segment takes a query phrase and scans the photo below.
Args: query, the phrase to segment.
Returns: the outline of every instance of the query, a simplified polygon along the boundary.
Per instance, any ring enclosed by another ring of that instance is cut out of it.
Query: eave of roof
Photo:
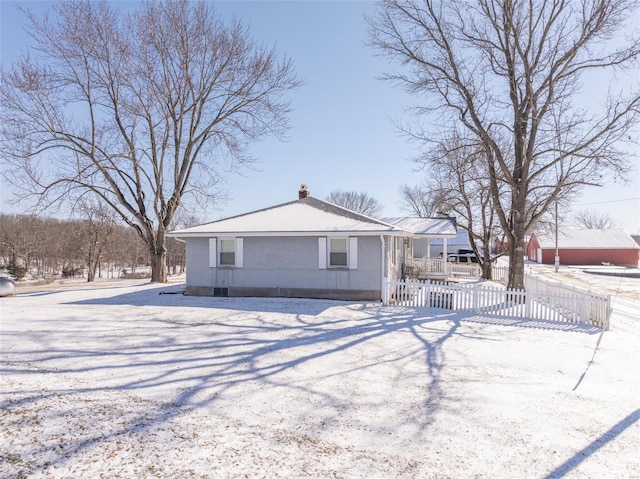
[[[383,218],[383,221],[394,225],[402,229],[410,232],[417,236],[427,236],[433,238],[456,238],[458,235],[457,226],[455,218],[447,217],[430,218],[410,217],[392,217],[388,218]]]
[[[394,225],[352,211],[312,197],[309,197],[290,202],[189,228],[173,231],[167,234],[174,237],[204,237],[228,235],[233,236],[301,236],[334,235],[405,235],[410,233]]]

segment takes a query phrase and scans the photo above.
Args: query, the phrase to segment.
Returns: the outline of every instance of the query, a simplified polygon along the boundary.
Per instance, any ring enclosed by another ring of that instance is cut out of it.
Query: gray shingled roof
[[[172,231],[169,236],[186,237],[208,236],[225,234],[250,236],[267,235],[303,235],[326,234],[390,234],[403,235],[407,232],[396,226],[312,197],[308,197],[294,201],[185,229]]]
[[[387,235],[425,235],[441,237],[456,237],[456,221],[451,218],[404,218],[376,219],[313,197],[305,198],[188,228],[172,231],[168,235],[178,237],[204,237],[218,235],[267,236],[272,235],[326,235],[330,234]]]
[[[407,217],[392,217],[381,219],[386,222],[394,225],[417,235],[427,235],[431,237],[450,238],[455,238],[457,234],[456,222],[454,218],[447,217],[433,218]]]

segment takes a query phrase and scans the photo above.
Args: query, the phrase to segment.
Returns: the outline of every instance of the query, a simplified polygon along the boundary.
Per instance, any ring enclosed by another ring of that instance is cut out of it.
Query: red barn
[[[629,234],[622,230],[614,230],[582,229],[562,230],[558,234],[558,254],[562,265],[598,265],[605,263],[619,266],[638,267],[640,247]],[[527,246],[527,256],[529,260],[545,264],[554,264],[555,252],[555,232],[536,232],[531,237]]]

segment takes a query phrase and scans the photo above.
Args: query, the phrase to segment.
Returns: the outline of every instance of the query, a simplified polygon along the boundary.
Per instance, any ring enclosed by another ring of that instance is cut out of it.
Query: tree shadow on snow
[[[546,478],[549,479],[555,479],[564,477],[573,470],[577,468],[580,464],[592,456],[600,449],[605,446],[631,427],[640,420],[640,409],[636,409],[600,436],[596,438],[589,444],[551,472]]]
[[[184,285],[170,285],[143,289],[136,291],[104,297],[73,301],[66,303],[72,305],[126,305],[140,307],[144,306],[206,308],[242,311],[267,312],[281,312],[287,314],[307,314],[316,315],[329,308],[352,303],[345,301],[320,299],[312,300],[301,298],[278,298],[256,297],[239,298],[235,297],[189,296],[184,295]]]
[[[586,334],[590,335],[594,335],[602,333],[602,328],[593,325],[537,319],[525,319],[517,317],[505,316],[494,316],[478,314],[471,314],[465,318],[465,322],[473,322],[481,324],[529,329],[554,331]]]
[[[366,370],[397,364],[392,373],[402,375],[404,362],[422,363],[423,409],[421,415],[425,426],[437,409],[443,397],[440,375],[445,358],[441,348],[445,341],[457,333],[460,323],[459,315],[447,314],[439,316],[407,308],[385,308],[376,304],[350,303],[331,301],[289,300],[266,301],[273,311],[284,314],[284,321],[257,312],[258,303],[252,300],[235,299],[223,301],[229,314],[209,323],[200,318],[194,322],[189,318],[144,317],[144,325],[138,325],[129,317],[114,320],[114,327],[123,329],[122,338],[114,342],[112,332],[100,329],[100,318],[87,318],[87,309],[56,322],[49,322],[50,333],[41,338],[42,343],[31,350],[13,350],[10,355],[10,367],[3,367],[2,375],[45,375],[49,378],[44,389],[4,391],[6,399],[0,407],[15,414],[33,409],[43,415],[42,422],[53,416],[66,414],[63,409],[74,403],[86,405],[85,397],[116,393],[128,395],[158,388],[172,390],[170,401],[150,402],[145,414],[135,414],[115,425],[105,419],[100,434],[80,434],[62,441],[53,435],[33,443],[20,456],[45,458],[41,464],[28,463],[12,456],[29,473],[51,466],[61,467],[73,458],[98,445],[169,422],[193,408],[211,406],[226,394],[245,393],[248,407],[252,407],[251,393],[237,388],[248,383],[279,391],[284,397],[288,391],[296,391],[328,412],[310,411],[318,415],[316,424],[327,422],[341,410],[352,406],[349,396],[316,385],[336,374],[347,376],[356,369],[352,366],[327,371],[322,368],[325,358],[346,352],[391,335],[409,333],[416,341],[405,351],[373,355],[362,360],[356,367]],[[72,389],[56,389],[55,375],[62,375],[66,378],[81,378]],[[122,304],[118,299],[73,302],[78,306]],[[305,381],[293,381],[291,375],[302,367],[314,368]],[[329,310],[336,305],[349,308],[358,318],[346,318]],[[141,301],[139,295],[134,305],[165,306],[163,300]],[[202,298],[188,298],[187,305],[201,307]],[[15,425],[26,435],[30,424]],[[100,384],[105,377],[117,378],[109,384]],[[97,330],[85,337],[91,322]],[[99,343],[92,333],[105,338],[105,343]],[[198,330],[194,335],[182,336],[188,330]],[[126,343],[131,336],[137,338],[134,343]],[[66,337],[57,340],[58,333]]]
[[[397,417],[396,427],[415,426],[420,430],[427,428],[443,404],[452,405],[458,400],[448,395],[441,376],[446,363],[445,343],[456,336],[483,341],[493,340],[483,330],[477,316],[423,308],[387,307],[373,303],[348,303],[339,301],[268,298],[202,298],[163,293],[175,291],[174,285],[112,296],[65,303],[82,309],[49,324],[50,333],[39,337],[41,342],[31,350],[13,350],[8,354],[10,367],[3,367],[2,375],[44,374],[53,379],[57,375],[82,378],[73,389],[56,391],[55,386],[44,392],[4,390],[15,398],[0,403],[3,410],[14,411],[45,404],[61,396],[72,402],[97,393],[145,395],[154,391],[169,391],[169,400],[150,402],[144,413],[125,416],[121,424],[104,424],[105,431],[98,436],[82,435],[55,448],[45,440],[34,443],[26,454],[30,457],[56,456],[46,462],[59,466],[90,448],[126,434],[140,432],[174,420],[194,408],[206,408],[212,415],[221,414],[214,405],[226,397],[240,394],[247,407],[258,407],[252,389],[271,391],[273,397],[286,398],[302,393],[311,410],[297,412],[285,404],[286,414],[313,414],[315,427],[329,427],[354,405],[349,394],[349,381],[362,381],[360,376],[352,377],[353,372],[395,375],[394,387],[387,387],[386,395],[402,394],[401,387],[420,387],[419,402],[404,405],[415,414]],[[141,307],[125,314],[103,308],[94,311],[97,317],[88,318],[87,306],[113,306],[118,305]],[[338,391],[322,385],[336,376],[344,377],[345,389]],[[374,410],[378,398],[364,395],[358,399]],[[400,334],[402,349],[384,350],[387,342],[397,341]],[[220,310],[211,317],[198,311],[199,307]],[[32,464],[28,473],[46,466]],[[327,362],[336,355],[342,355],[339,361]],[[46,407],[48,416],[57,413]]]

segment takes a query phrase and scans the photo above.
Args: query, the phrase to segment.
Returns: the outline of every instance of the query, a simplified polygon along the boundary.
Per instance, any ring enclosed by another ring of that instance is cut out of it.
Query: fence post
[[[610,319],[612,312],[612,297],[611,295],[607,295],[606,314],[606,316],[605,321],[603,325],[603,330],[608,331],[610,326]]]
[[[591,314],[592,304],[593,298],[590,290],[583,294],[583,300],[580,305],[579,312],[580,316],[579,321],[582,324],[588,324],[593,321],[591,321]]]
[[[473,287],[472,294],[472,305],[471,303],[473,314],[478,314],[479,295],[480,297],[479,291],[480,285],[476,283]]]

